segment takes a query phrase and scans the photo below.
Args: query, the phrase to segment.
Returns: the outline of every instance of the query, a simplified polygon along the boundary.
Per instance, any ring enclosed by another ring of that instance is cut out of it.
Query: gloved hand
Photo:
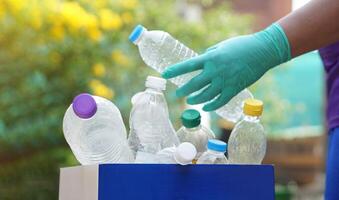
[[[230,99],[241,91],[255,82],[269,69],[287,61],[291,58],[288,40],[282,28],[278,24],[274,24],[263,31],[250,35],[236,37],[229,39],[209,48],[205,53],[185,61],[173,65],[167,68],[162,74],[164,78],[168,79],[190,72],[197,70],[202,69],[202,72],[193,78],[187,83],[177,89],[176,94],[180,97],[185,96],[204,88],[200,93],[189,96],[187,100],[188,104],[198,104],[211,101],[204,105],[203,110],[210,111],[217,109],[227,103]]]

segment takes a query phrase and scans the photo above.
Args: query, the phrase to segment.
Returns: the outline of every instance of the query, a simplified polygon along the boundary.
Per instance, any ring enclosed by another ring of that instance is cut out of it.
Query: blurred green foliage
[[[111,99],[120,109],[127,127],[130,106],[130,98],[136,92],[144,89],[144,81],[147,75],[154,73],[142,62],[136,47],[127,40],[129,34],[135,25],[140,23],[151,29],[159,29],[167,31],[198,52],[203,52],[205,48],[228,37],[249,32],[250,17],[233,13],[227,4],[216,1],[192,1],[201,5],[202,11],[201,19],[197,21],[188,21],[177,11],[180,4],[170,0],[155,1],[151,0],[140,1],[132,0],[99,0],[95,1],[85,0],[74,1],[52,0],[0,0],[0,160],[0,199],[57,199],[59,168],[77,164],[63,137],[62,130],[62,122],[63,114],[75,95],[81,92],[88,92]],[[168,99],[173,118],[176,123],[183,101],[175,98],[173,86],[169,86]]]

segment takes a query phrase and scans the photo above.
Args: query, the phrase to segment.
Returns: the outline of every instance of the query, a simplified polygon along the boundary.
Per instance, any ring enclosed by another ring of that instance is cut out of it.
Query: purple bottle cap
[[[90,94],[86,93],[84,93],[77,95],[73,100],[73,101],[72,105],[74,113],[79,117],[85,119],[91,118],[96,112],[97,110],[97,105],[94,99]]]

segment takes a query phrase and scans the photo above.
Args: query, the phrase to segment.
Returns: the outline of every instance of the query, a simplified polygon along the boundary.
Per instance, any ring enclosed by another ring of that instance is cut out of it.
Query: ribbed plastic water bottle
[[[183,112],[181,116],[181,120],[183,125],[177,132],[177,135],[181,143],[182,142],[189,142],[193,144],[197,150],[197,155],[195,159],[198,159],[201,155],[201,154],[207,150],[207,144],[209,139],[213,139],[215,138],[215,134],[211,130],[200,124],[201,120],[201,118],[200,113],[196,110],[192,109],[188,109]]]
[[[194,145],[188,142],[183,142],[185,143],[181,143],[178,147],[172,147],[166,148],[158,152],[156,155],[157,162],[161,164],[178,164],[183,165],[192,164],[193,159],[196,157],[197,151]]]
[[[144,62],[149,66],[158,72],[161,73],[169,66],[193,57],[199,55],[174,38],[167,32],[157,30],[149,31],[141,25],[137,25],[129,37],[129,40],[138,46],[140,54]],[[217,114],[226,119],[233,122],[237,122],[241,117],[242,113],[243,101],[249,98],[253,98],[253,97],[249,90],[245,89],[233,98],[225,105],[217,110],[216,111]],[[180,86],[184,84],[202,71],[200,70],[189,73],[170,79],[175,85]]]
[[[244,112],[244,116],[242,120],[236,124],[230,136],[228,144],[228,155],[230,163],[239,164],[260,164],[265,156],[266,148],[266,139],[265,132],[263,127],[260,123],[260,117],[263,111],[263,102],[258,100],[253,99],[249,99],[245,101],[243,112]]]
[[[132,152],[129,147],[127,141],[127,136],[126,131],[119,109],[110,101],[101,97],[88,95],[90,94],[83,93],[75,97],[72,103],[67,110],[64,116],[63,123],[63,129],[64,135],[75,156],[80,163],[84,165],[106,163],[130,163],[134,162],[134,158]]]
[[[166,89],[166,80],[158,77],[148,76],[145,83],[146,89],[144,92],[140,92],[133,96],[132,101],[133,106],[130,115],[130,132],[128,140],[131,148],[137,155],[142,153],[144,157],[150,154],[149,156],[154,155],[159,151],[164,148],[175,146],[179,145],[179,140],[169,118],[168,107],[162,91]],[[143,162],[144,159],[140,159],[136,155],[137,162]]]
[[[213,139],[209,139],[211,140],[208,140],[207,148],[208,150],[201,155],[197,162],[197,164],[227,164],[228,162],[228,161],[225,155],[224,155],[226,151],[227,147],[227,144],[224,142],[219,140]]]

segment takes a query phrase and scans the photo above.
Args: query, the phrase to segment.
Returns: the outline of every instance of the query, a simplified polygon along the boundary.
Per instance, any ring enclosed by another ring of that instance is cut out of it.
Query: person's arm
[[[284,30],[285,34],[286,34],[290,44],[292,58],[305,53],[317,49],[335,42],[339,40],[339,0],[313,0],[301,8],[281,19],[278,22]]]
[[[187,73],[198,70],[202,70],[202,72],[193,78],[187,83],[177,89],[177,96],[186,96],[204,88],[200,93],[192,95],[186,100],[190,104],[197,104],[208,102],[203,108],[206,111],[212,111],[224,105],[234,96],[242,90],[255,82],[269,70],[274,67],[289,60],[294,57],[312,50],[318,49],[339,39],[339,0],[314,0],[304,7],[273,24],[264,30],[250,35],[240,36],[228,39],[211,47],[204,53],[198,56],[169,67],[161,74],[165,78],[172,78]]]

